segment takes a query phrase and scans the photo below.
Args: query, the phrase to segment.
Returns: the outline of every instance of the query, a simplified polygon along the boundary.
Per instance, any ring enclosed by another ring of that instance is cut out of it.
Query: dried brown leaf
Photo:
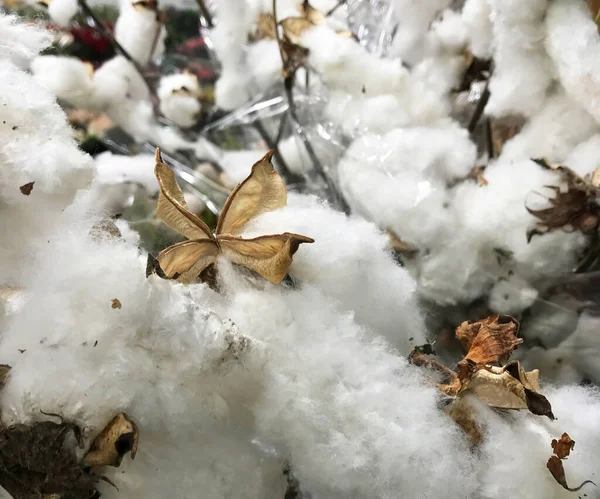
[[[600,0],[587,0],[588,5],[594,21],[598,26],[599,32],[600,30]]]
[[[468,351],[464,360],[468,360],[478,365],[492,364],[500,362],[503,363],[509,358],[512,352],[523,340],[514,336],[518,326],[518,322],[510,316],[494,315],[483,320],[472,323],[465,321],[457,328],[456,333],[457,337]]]
[[[31,193],[33,189],[35,182],[33,181],[20,186],[20,192],[24,195],[29,196]]]
[[[416,346],[409,355],[408,360],[411,364],[426,368],[441,375],[442,377],[441,382],[437,383],[438,386],[441,391],[448,395],[456,395],[460,392],[462,385],[456,373],[440,362],[434,359],[429,358],[427,354],[423,352],[423,347]]]
[[[253,239],[244,239],[225,235],[219,236],[219,244],[224,255],[232,262],[243,266],[256,272],[266,279],[275,284],[279,284],[285,277],[292,262],[292,257],[298,249],[301,243],[313,243],[313,239],[298,234],[284,233],[285,234],[261,236]]]
[[[159,186],[159,198],[157,208],[157,216],[171,228],[189,239],[212,239],[213,236],[211,231],[202,220],[189,211],[182,192],[175,179],[174,172],[166,165],[162,161],[159,148],[157,147],[155,173]]]
[[[551,420],[555,419],[550,404],[546,398],[538,392],[539,388],[538,383],[539,371],[525,372],[518,361],[513,361],[502,367],[488,367],[477,370],[463,386],[463,390],[472,393],[489,406],[504,409],[516,409],[520,410],[527,409],[534,414],[547,416]]]
[[[313,239],[301,235],[289,233],[262,236],[252,239],[244,239],[238,236],[250,220],[262,214],[285,206],[287,198],[286,186],[271,164],[272,150],[253,166],[250,175],[231,192],[217,222],[216,235],[212,234],[205,224],[189,212],[183,199],[183,195],[176,183],[173,172],[161,162],[158,150],[156,172],[161,191],[157,213],[167,223],[189,239],[171,246],[161,251],[155,260],[149,255],[146,274],[160,271],[165,277],[189,284],[201,276],[214,278],[216,272],[205,272],[215,264],[218,255],[222,254],[232,262],[244,266],[276,284],[280,283],[286,275],[294,254],[301,243],[313,243]]]
[[[113,300],[112,298],[111,307],[114,309],[120,309],[122,308],[122,304],[121,303],[118,299],[114,298]]]
[[[120,413],[115,416],[93,441],[89,450],[84,457],[82,462],[86,466],[92,467],[101,466],[110,466],[119,467],[125,454],[131,452],[131,458],[134,459],[137,451],[139,439],[139,432],[137,427],[133,421],[131,421],[125,413]]]
[[[539,235],[562,228],[571,228],[586,234],[595,233],[600,225],[600,207],[596,200],[600,193],[600,189],[594,185],[591,181],[587,181],[569,168],[559,165],[552,165],[542,158],[532,160],[544,168],[558,172],[566,186],[566,191],[557,186],[546,186],[554,192],[554,197],[549,199],[550,208],[536,210],[527,208],[528,212],[540,220],[535,227],[528,231],[527,236],[529,242],[534,235]]]
[[[282,73],[285,80],[293,79],[298,69],[306,65],[309,53],[309,50],[284,38],[280,40],[280,46],[283,63],[283,68]]]
[[[250,175],[232,191],[227,200],[217,223],[216,234],[238,235],[249,221],[261,214],[279,209],[287,204],[287,192],[284,182],[275,170],[271,162],[273,151],[271,151],[253,165]]]
[[[290,17],[283,19],[280,23],[282,27],[285,38],[290,42],[297,45],[300,45],[301,39],[302,34],[307,30],[313,27],[314,25],[311,21],[305,18],[301,17]]]
[[[547,463],[547,467],[550,472],[557,482],[565,489],[571,492],[575,492],[581,489],[585,485],[589,483],[596,485],[592,480],[587,480],[582,483],[578,487],[570,488],[567,483],[563,463],[558,457],[554,455],[549,458]]]
[[[193,282],[204,269],[215,262],[219,251],[219,246],[217,242],[210,239],[204,239],[202,240],[190,240],[177,243],[160,252],[157,258],[158,264],[163,271],[167,278],[172,278],[176,279],[180,282],[187,283]]]
[[[551,443],[552,448],[554,453],[558,458],[563,459],[570,455],[571,450],[573,450],[575,443],[567,433],[563,433],[563,434],[559,440],[553,439]]]
[[[249,35],[249,41],[257,41],[265,39],[273,40],[276,39],[275,22],[272,14],[268,13],[260,13],[253,30]]]

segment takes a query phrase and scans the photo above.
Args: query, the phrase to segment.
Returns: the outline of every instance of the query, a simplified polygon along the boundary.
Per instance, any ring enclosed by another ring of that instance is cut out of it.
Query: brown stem
[[[331,179],[327,174],[323,165],[319,159],[298,118],[293,93],[293,89],[295,73],[288,75],[286,70],[285,72],[286,58],[278,28],[277,5],[277,0],[272,0],[273,18],[275,29],[275,35],[279,50],[283,68],[284,68],[284,85],[286,97],[288,104],[288,110],[292,123],[301,139],[311,161],[313,166],[317,173],[325,183],[328,195],[333,204],[337,204],[346,214],[350,212],[349,206]]]
[[[212,16],[209,10],[206,6],[204,2],[204,0],[196,0],[196,2],[199,8],[200,12],[202,16],[206,22],[207,27],[211,28],[214,26]]]
[[[324,15],[327,17],[328,17],[335,13],[337,9],[343,5],[348,1],[346,0],[339,0],[337,4]]]
[[[116,39],[113,34],[98,17],[85,1],[87,0],[78,0],[80,6],[85,15],[86,15],[92,19],[94,23],[94,28],[106,37],[117,52],[130,62],[133,65],[144,81],[149,90],[151,95],[155,97],[156,93],[154,86],[145,74],[144,69],[122,46]]]

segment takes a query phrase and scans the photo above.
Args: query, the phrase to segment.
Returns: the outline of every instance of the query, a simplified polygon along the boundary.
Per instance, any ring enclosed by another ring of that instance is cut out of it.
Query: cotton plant
[[[148,64],[163,54],[166,34],[164,21],[155,2],[132,2],[128,0],[122,3],[120,14],[115,29],[115,39],[125,51],[106,62],[96,69],[90,64],[73,57],[42,55],[32,60],[31,69],[35,77],[57,95],[61,102],[74,107],[104,113],[116,124],[138,141],[151,141],[159,144],[167,150],[184,149],[194,149],[194,144],[182,137],[176,129],[163,126],[158,122],[153,97],[155,90],[143,73]],[[166,117],[182,128],[190,127],[199,115],[200,107],[198,103],[192,104],[192,111],[188,110],[190,99],[182,99],[181,91],[188,85],[191,93],[197,93],[197,86],[188,81],[190,77],[183,73],[179,75],[166,76],[159,86],[158,109],[165,110]]]

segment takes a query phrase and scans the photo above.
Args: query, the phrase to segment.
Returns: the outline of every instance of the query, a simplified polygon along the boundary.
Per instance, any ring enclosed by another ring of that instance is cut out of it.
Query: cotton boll
[[[507,2],[503,0],[490,0],[491,11],[490,16],[493,24],[494,42],[494,58],[495,68],[490,80],[490,99],[486,107],[486,113],[495,116],[503,116],[513,114],[521,114],[529,117],[537,113],[545,100],[546,92],[553,78],[552,65],[543,47],[544,32],[542,23],[549,0],[533,0],[525,4],[518,2]]]
[[[202,108],[199,98],[201,95],[201,89],[198,80],[194,75],[185,73],[162,76],[157,93],[160,100],[160,111],[165,117],[177,125],[186,128],[194,125],[198,121]]]
[[[353,95],[360,95],[365,86],[372,96],[402,90],[407,71],[398,59],[380,59],[368,53],[365,48],[350,39],[341,37],[328,27],[320,25],[306,30],[301,36],[301,45],[309,49],[309,62],[320,74],[325,83],[335,89],[345,91]]]
[[[409,0],[394,0],[393,3],[395,15],[399,23],[399,27],[393,41],[391,52],[393,55],[401,58],[410,64],[414,64],[421,60],[424,54],[425,37],[434,18],[450,4],[450,0],[428,0],[416,3]]]
[[[146,65],[150,61],[161,57],[164,52],[166,35],[167,35],[165,26],[158,20],[158,13],[149,7],[135,5],[131,0],[124,0],[121,5],[120,14],[115,25],[115,38],[132,57],[141,65]]]
[[[94,108],[93,103],[95,87],[92,77],[94,71],[92,66],[83,62],[79,59],[72,57],[50,56],[41,56],[34,58],[31,64],[31,70],[37,80],[41,82],[45,85],[55,94],[57,98],[76,107],[87,108]]]
[[[387,248],[387,238],[374,225],[358,218],[348,218],[344,215],[318,203],[316,198],[289,194],[287,208],[263,215],[248,228],[247,236],[286,232],[302,234],[313,238],[315,243],[301,246],[294,258],[290,273],[304,285],[316,285],[326,296],[339,303],[340,310],[353,312],[357,321],[377,333],[384,335],[405,352],[409,352],[413,344],[407,339],[412,337],[416,345],[424,339],[422,323],[416,302],[414,283],[407,273],[394,262]]]
[[[247,88],[248,74],[238,69],[228,69],[224,68],[222,73],[215,85],[215,103],[220,108],[229,111],[233,110],[241,106],[250,99],[251,95]]]
[[[514,275],[506,279],[500,280],[494,286],[490,292],[488,300],[489,306],[494,312],[515,315],[530,307],[535,301],[538,295],[538,291],[532,287],[523,279],[518,276]]]
[[[51,0],[51,1],[48,7],[48,13],[53,21],[63,27],[68,27],[70,24],[73,17],[77,14],[79,7],[77,0]]]
[[[274,40],[260,40],[250,45],[247,54],[247,64],[252,74],[253,80],[257,87],[258,92],[266,90],[281,79],[282,66],[278,43]]]
[[[437,238],[451,215],[445,206],[448,201],[445,183],[457,177],[465,176],[473,166],[475,159],[475,149],[464,130],[456,128],[439,129],[423,128],[396,129],[381,137],[365,135],[353,143],[338,166],[341,187],[350,205],[359,212],[382,227],[393,229],[402,240],[418,247],[427,246]]]
[[[51,44],[51,36],[49,32],[37,26],[27,25],[20,22],[18,16],[12,16],[2,15],[0,18],[0,46],[2,49],[2,57],[8,59],[14,64],[22,69],[26,68],[31,60],[40,52]]]
[[[471,52],[477,57],[484,59],[488,59],[492,56],[493,28],[491,18],[491,10],[489,0],[466,0],[462,12],[462,18],[467,28],[469,35]]]
[[[94,74],[94,82],[96,89],[95,94],[99,102],[106,106],[119,103],[125,99],[138,100],[147,100],[149,97],[149,91],[147,86],[142,77],[135,68],[134,65],[122,56],[117,56],[102,65]]]
[[[519,134],[514,137],[505,144],[500,158],[501,161],[520,160],[524,158],[543,157],[552,162],[564,162],[571,150],[578,144],[590,138],[593,134],[598,132],[598,125],[588,113],[574,104],[561,90],[547,99],[540,112],[530,119]],[[552,140],[547,139],[552,136]]]
[[[597,98],[597,92],[600,85],[600,79],[598,53],[600,46],[597,27],[585,2],[575,2],[560,0],[551,3],[546,18],[546,49],[556,67],[560,81],[569,97],[592,115],[600,123],[600,105]]]

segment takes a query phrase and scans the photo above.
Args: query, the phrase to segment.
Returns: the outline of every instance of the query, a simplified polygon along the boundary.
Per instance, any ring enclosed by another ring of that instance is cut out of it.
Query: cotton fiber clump
[[[22,284],[22,265],[31,266],[45,249],[48,239],[55,237],[64,206],[71,202],[79,190],[88,187],[93,175],[91,160],[77,148],[64,114],[56,103],[53,95],[12,62],[23,64],[26,57],[33,57],[32,48],[41,49],[45,40],[36,29],[25,30],[16,26],[9,18],[3,17],[0,23],[0,39],[10,40],[0,54],[0,73],[4,90],[0,99],[0,136],[1,140],[0,157],[3,167],[0,172],[0,198],[2,202],[0,213],[5,236],[0,244],[0,257],[5,264],[0,271],[0,281],[5,285],[18,286]],[[24,42],[21,48],[13,44],[12,37],[23,38]]]
[[[159,17],[158,12],[151,2],[126,0],[121,3],[120,14],[115,25],[115,38],[139,64],[146,65],[149,61],[160,57],[164,52],[164,46],[166,35],[166,29]]]
[[[200,100],[202,93],[198,80],[194,75],[185,73],[180,73],[162,77],[158,89],[158,94],[160,101],[160,109],[163,116],[172,121],[179,126],[186,128],[192,126],[199,120],[202,108]]]

